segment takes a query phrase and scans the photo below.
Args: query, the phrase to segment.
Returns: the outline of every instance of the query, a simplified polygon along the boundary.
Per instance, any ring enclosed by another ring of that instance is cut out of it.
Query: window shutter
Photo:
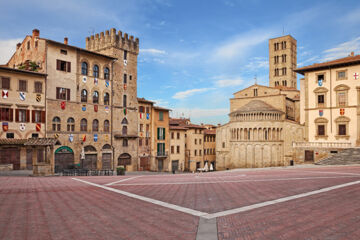
[[[67,72],[71,72],[71,62],[67,62]]]
[[[163,140],[165,140],[165,128],[163,128]]]
[[[19,122],[19,109],[15,109],[15,121],[18,122]]]
[[[70,89],[66,89],[66,96],[67,100],[70,100]]]
[[[57,87],[56,90],[56,99],[59,99],[59,96],[60,88]]]
[[[60,60],[55,60],[57,61],[56,64],[56,69],[59,70],[61,69],[61,64]]]
[[[157,128],[157,139],[160,140],[160,128]]]
[[[41,122],[44,123],[45,123],[46,118],[45,114],[46,112],[45,111],[41,111]]]
[[[30,122],[30,110],[26,110],[26,122]]]
[[[35,110],[32,110],[32,121],[34,124],[35,120]]]
[[[13,119],[13,110],[11,107],[9,111],[10,116],[9,117],[9,121],[11,121],[12,123]]]

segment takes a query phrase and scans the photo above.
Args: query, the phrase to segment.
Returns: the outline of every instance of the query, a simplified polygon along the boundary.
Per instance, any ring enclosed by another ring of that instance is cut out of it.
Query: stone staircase
[[[345,165],[360,164],[360,148],[349,148],[335,154],[329,157],[319,161],[314,164],[318,165]]]

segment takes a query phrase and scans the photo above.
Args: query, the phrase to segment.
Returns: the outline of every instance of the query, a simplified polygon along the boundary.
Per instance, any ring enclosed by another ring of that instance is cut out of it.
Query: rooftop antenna
[[[91,35],[94,35],[95,31],[96,30],[92,27],[90,27],[88,32],[90,36]]]
[[[257,75],[255,73],[254,80],[256,86],[257,84]]]

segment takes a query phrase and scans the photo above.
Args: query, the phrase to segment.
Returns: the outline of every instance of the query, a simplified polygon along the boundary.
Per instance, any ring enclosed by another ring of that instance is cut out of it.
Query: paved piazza
[[[0,239],[8,240],[23,239],[177,239],[337,239],[360,239],[360,166],[320,167],[307,167],[241,170],[196,174],[154,175],[140,175],[97,177],[0,177]]]

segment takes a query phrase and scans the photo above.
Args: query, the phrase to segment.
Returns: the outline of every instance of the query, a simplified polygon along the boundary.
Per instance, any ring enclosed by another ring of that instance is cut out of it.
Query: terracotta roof
[[[233,112],[229,113],[231,114],[235,113],[252,112],[283,112],[279,110],[264,102],[260,100],[253,100],[241,107],[237,110]]]
[[[281,86],[276,86],[273,88],[276,88],[282,90],[299,91],[297,89],[293,87]]]
[[[169,121],[170,125],[186,125],[186,122],[189,121],[190,123],[190,119],[184,118],[170,118]]]
[[[206,129],[206,128],[200,125],[192,124],[188,124],[184,127],[190,128],[205,129]]]
[[[48,75],[46,74],[33,71],[30,71],[13,68],[10,68],[6,66],[0,66],[0,70],[10,71],[13,72],[20,73],[29,74],[36,75],[44,77]]]
[[[354,56],[350,56],[334,60],[321,63],[317,63],[307,66],[295,69],[294,71],[296,72],[304,75],[305,72],[313,71],[317,70],[326,69],[330,67],[340,67],[344,66],[360,64],[360,55],[356,55]]]
[[[22,145],[28,140],[26,139],[19,139],[7,138],[5,139],[0,139],[0,145]]]
[[[141,102],[154,104],[155,102],[147,100],[144,98],[137,98],[138,102]]]
[[[60,145],[60,143],[58,139],[52,138],[31,138],[26,141],[24,145],[27,146],[45,146]]]
[[[182,126],[178,126],[170,125],[170,130],[187,130],[188,128]]]
[[[169,109],[157,106],[154,106],[154,109],[167,111],[171,111],[171,109]]]
[[[216,130],[215,129],[211,130],[207,129],[205,131],[204,129],[204,134],[207,135],[215,135],[216,134]]]

